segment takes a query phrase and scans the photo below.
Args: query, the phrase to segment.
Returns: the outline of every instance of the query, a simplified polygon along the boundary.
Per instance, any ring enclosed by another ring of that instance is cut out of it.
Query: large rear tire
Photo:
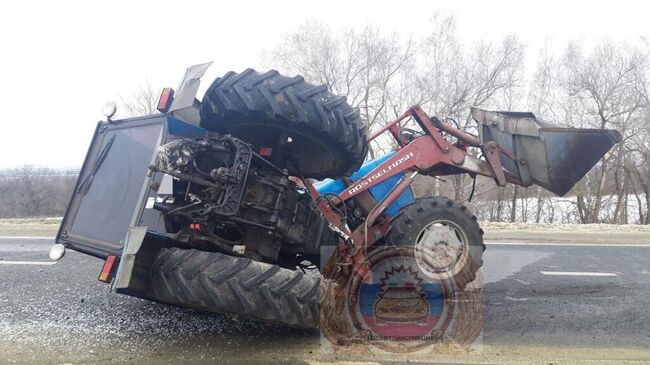
[[[286,77],[273,70],[261,74],[249,68],[240,73],[230,72],[214,81],[203,97],[201,108],[201,126],[212,131],[231,134],[259,148],[271,148],[272,152],[270,158],[276,165],[287,169],[291,175],[320,179],[348,176],[357,170],[364,161],[368,146],[367,139],[367,130],[356,109],[347,104],[346,98],[332,94],[325,85],[316,86],[306,82],[301,76]]]
[[[389,232],[386,237],[385,243],[399,247],[415,247],[416,260],[427,260],[425,272],[439,280],[452,280],[458,289],[462,290],[475,279],[478,271],[484,262],[482,258],[485,247],[483,240],[483,231],[477,223],[477,218],[464,206],[445,197],[423,197],[415,200],[409,205],[403,207],[391,223]]]
[[[235,257],[224,254],[191,249],[163,248],[157,255],[150,271],[150,282],[152,295],[160,301],[225,314],[232,314],[250,319],[276,323],[293,327],[309,329],[317,328],[319,323],[319,294],[320,278],[306,275],[299,271],[288,270],[275,265],[254,261],[247,258]]]

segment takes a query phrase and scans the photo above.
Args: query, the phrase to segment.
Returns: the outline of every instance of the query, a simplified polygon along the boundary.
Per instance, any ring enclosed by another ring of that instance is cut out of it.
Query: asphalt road
[[[174,363],[189,361],[211,363],[287,363],[329,361],[338,357],[321,353],[319,333],[294,330],[242,320],[233,320],[217,315],[155,303],[111,293],[108,286],[96,280],[103,261],[70,251],[61,261],[49,265],[47,252],[53,241],[48,239],[13,238],[0,238],[0,363],[105,363],[120,362],[149,363],[159,362]],[[529,244],[490,244],[484,256],[484,324],[482,342],[487,351],[457,360],[472,363],[525,362],[551,364],[574,361],[605,359],[615,364],[627,360],[641,362],[650,360],[650,246],[578,245],[541,245]],[[431,357],[430,361],[455,359]]]

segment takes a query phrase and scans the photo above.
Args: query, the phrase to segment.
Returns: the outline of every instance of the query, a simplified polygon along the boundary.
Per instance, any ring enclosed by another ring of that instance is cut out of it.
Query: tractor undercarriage
[[[194,140],[188,139],[175,140],[160,147],[156,165],[149,167],[152,171],[165,173],[174,177],[173,195],[163,197],[153,207],[163,213],[167,232],[177,234],[177,238],[195,247],[247,257],[260,261],[276,263],[281,255],[283,264],[293,267],[306,260],[317,264],[320,245],[335,245],[338,241],[336,234],[327,228],[327,222],[319,212],[313,199],[298,188],[286,171],[278,168],[254,151],[250,145],[234,137],[215,135],[211,138]]]

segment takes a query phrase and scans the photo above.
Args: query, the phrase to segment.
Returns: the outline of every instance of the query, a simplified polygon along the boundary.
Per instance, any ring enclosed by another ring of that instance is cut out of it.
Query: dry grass
[[[54,236],[58,230],[59,226],[61,222],[61,218],[53,218],[43,217],[41,218],[20,218],[0,219],[0,235],[15,236]]]
[[[569,242],[604,243],[621,243],[650,244],[650,226],[644,225],[583,224],[543,224],[521,223],[481,222],[481,226],[486,233],[485,239],[490,240],[506,241]],[[58,230],[62,218],[51,218],[43,217],[41,218],[7,219],[0,219],[0,235],[11,236],[54,236]]]

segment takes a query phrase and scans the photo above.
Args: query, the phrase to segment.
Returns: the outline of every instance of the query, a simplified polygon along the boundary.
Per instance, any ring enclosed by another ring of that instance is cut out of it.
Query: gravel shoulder
[[[609,244],[650,244],[650,226],[644,225],[583,224],[535,224],[488,222],[481,222],[481,226],[485,232],[485,239],[489,241],[510,242],[539,242]],[[60,218],[35,218],[33,219],[0,219],[0,236],[9,236],[24,237],[28,236],[41,237],[54,237],[58,230],[61,220]]]
[[[8,236],[25,237],[29,236],[40,237],[54,237],[58,231],[61,222],[61,218],[27,218],[25,219],[0,219],[0,236]]]

